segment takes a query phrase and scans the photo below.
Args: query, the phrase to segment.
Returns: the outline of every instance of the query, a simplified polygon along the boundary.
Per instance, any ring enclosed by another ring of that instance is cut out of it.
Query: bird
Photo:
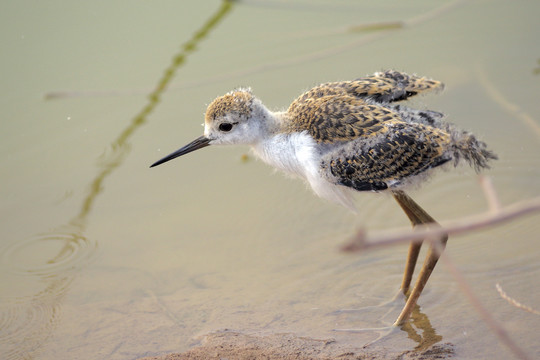
[[[401,103],[414,95],[443,90],[443,82],[394,70],[385,70],[358,79],[324,83],[310,89],[295,99],[285,111],[271,111],[255,96],[250,88],[238,88],[212,101],[206,110],[203,135],[152,164],[153,167],[207,146],[228,145],[249,145],[257,158],[287,174],[303,179],[319,197],[338,203],[352,210],[356,209],[352,195],[356,192],[391,193],[414,227],[419,225],[438,226],[437,222],[406,193],[407,189],[423,182],[437,169],[467,163],[478,172],[489,167],[489,162],[498,156],[474,135],[445,120],[445,114],[435,111],[414,109]],[[399,326],[407,321],[441,254],[430,247],[414,288],[409,290],[422,242],[411,242],[408,253],[400,290],[408,297],[403,309],[393,325]],[[445,235],[439,239],[443,249],[449,237]]]

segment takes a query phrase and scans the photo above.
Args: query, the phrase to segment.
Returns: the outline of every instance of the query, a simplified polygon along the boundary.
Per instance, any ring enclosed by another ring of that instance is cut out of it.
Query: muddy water
[[[377,330],[354,334],[333,332],[338,328],[377,328],[392,324],[400,306],[384,305],[397,293],[407,246],[378,249],[364,254],[343,254],[338,249],[360,226],[371,232],[409,225],[392,198],[378,194],[357,195],[358,215],[314,197],[303,183],[281,176],[252,158],[246,148],[209,148],[150,170],[147,166],[157,159],[200,135],[204,107],[216,96],[238,86],[249,86],[271,109],[284,108],[298,93],[320,82],[353,78],[390,67],[439,79],[446,83],[445,92],[413,100],[415,106],[447,112],[450,120],[480,135],[501,156],[488,173],[503,205],[538,196],[540,192],[539,58],[537,43],[539,6],[534,2],[454,2],[449,6],[430,2],[369,4],[354,2],[300,2],[249,1],[231,4],[216,2],[152,4],[132,1],[129,8],[111,3],[66,4],[62,2],[2,4],[2,127],[0,146],[0,214],[0,350],[6,359],[98,358],[125,359],[185,350],[197,342],[198,335],[226,328],[253,334],[289,333],[361,345],[378,337]],[[496,227],[450,239],[447,252],[485,306],[529,355],[538,357],[538,316],[513,307],[496,292],[497,282],[510,296],[531,307],[540,309],[538,214]],[[459,358],[508,358],[511,354],[480,319],[445,266],[440,263],[421,298],[417,335],[427,333],[439,343],[452,343]],[[473,170],[464,168],[440,173],[411,195],[438,220],[453,219],[485,211],[486,203]],[[395,350],[414,349],[422,340],[412,332],[400,332],[373,346]]]

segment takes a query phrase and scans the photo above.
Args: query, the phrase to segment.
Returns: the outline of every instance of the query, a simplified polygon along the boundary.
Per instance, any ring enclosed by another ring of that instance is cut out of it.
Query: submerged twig
[[[345,44],[332,47],[293,57],[286,57],[282,59],[267,63],[260,64],[247,68],[200,80],[184,83],[169,87],[169,91],[181,89],[189,89],[226,80],[244,77],[251,74],[255,74],[278,69],[297,65],[330,57],[335,56],[365,44],[379,39],[391,33],[391,31],[373,31],[366,34],[361,38]],[[464,0],[455,0],[412,18],[401,21],[391,22],[386,23],[387,28],[393,23],[394,29],[412,27],[433,19],[464,3]],[[84,96],[91,96],[95,94],[99,96],[108,95],[122,95],[139,94],[139,91],[129,91],[125,92],[112,90],[113,91],[99,91],[95,92],[77,91],[52,91],[45,94],[45,99],[57,99]]]
[[[455,265],[438,242],[432,240],[431,244],[440,254],[440,258],[455,279],[463,294],[466,296],[470,303],[495,335],[520,359],[526,360],[531,359],[512,339],[503,326],[499,324],[475,294],[470,285],[465,278],[463,274]]]
[[[493,84],[489,79],[484,69],[480,65],[476,65],[476,72],[481,85],[484,87],[488,95],[490,95],[495,102],[504,109],[508,112],[517,117],[523,123],[534,132],[540,141],[540,124],[532,117],[524,111],[517,105],[506,98]]]
[[[523,304],[519,302],[513,298],[508,295],[507,294],[502,288],[498,282],[495,286],[501,297],[507,301],[512,305],[518,308],[534,314],[536,315],[540,315],[540,311],[533,309],[533,308]]]

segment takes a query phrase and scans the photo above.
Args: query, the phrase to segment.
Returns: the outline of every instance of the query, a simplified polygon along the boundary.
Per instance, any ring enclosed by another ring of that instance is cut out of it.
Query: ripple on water
[[[0,347],[2,350],[2,359],[24,359],[31,358],[37,354],[34,354],[53,332],[52,331],[58,319],[60,302],[56,300],[53,294],[49,294],[49,301],[44,301],[43,296],[38,299],[34,299],[26,303],[5,305],[0,308]]]
[[[75,231],[65,231],[39,235],[32,238],[14,243],[3,250],[0,258],[2,262],[2,268],[6,270],[3,274],[7,281],[19,284],[24,284],[26,279],[34,285],[36,280],[41,284],[40,288],[27,295],[27,289],[20,289],[14,286],[12,292],[3,292],[0,304],[0,347],[2,351],[2,359],[27,359],[34,358],[42,345],[52,334],[60,314],[62,300],[75,276],[74,270],[80,269],[92,258],[98,243],[89,240]]]
[[[40,235],[29,239],[13,243],[3,251],[2,258],[3,265],[7,267],[8,271],[22,275],[56,275],[65,273],[67,271],[80,268],[90,260],[97,247],[97,243],[75,232],[59,232]]]

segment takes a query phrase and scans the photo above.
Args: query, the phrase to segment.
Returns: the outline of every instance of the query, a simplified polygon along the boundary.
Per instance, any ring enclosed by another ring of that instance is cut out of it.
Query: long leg
[[[410,206],[411,203],[417,205],[413,200],[402,191],[397,190],[393,192],[393,196],[409,219],[413,227],[423,223],[422,218],[427,219],[431,217],[419,206]],[[416,264],[422,244],[421,242],[411,242],[409,249],[401,287],[401,291],[406,295],[409,290],[410,285]],[[435,222],[432,218],[430,222]]]
[[[435,223],[436,221],[415,202],[407,195],[402,191],[396,190],[392,192],[394,197],[409,219],[413,227],[422,224],[431,222]],[[408,292],[418,257],[422,244],[421,242],[411,242],[409,249],[401,289],[404,294]]]
[[[422,242],[411,242],[409,247],[405,269],[403,276],[401,287],[401,291],[406,296],[409,291],[410,285],[418,257],[422,246]]]
[[[430,247],[416,283],[404,307],[393,325],[400,325],[409,318],[412,311],[438,260],[440,255]],[[393,191],[394,197],[409,218],[413,226],[421,224],[437,223],[433,218],[403,191]],[[410,284],[420,249],[422,243],[411,243],[402,285],[403,292],[406,293]],[[440,239],[443,249],[449,236],[445,235]]]

